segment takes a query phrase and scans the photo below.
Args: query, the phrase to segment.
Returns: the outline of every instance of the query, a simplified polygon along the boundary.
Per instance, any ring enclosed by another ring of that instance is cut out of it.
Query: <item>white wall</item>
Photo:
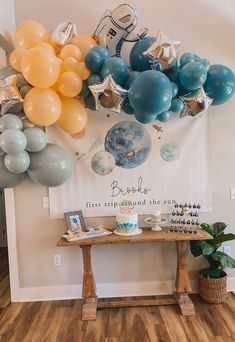
[[[82,284],[82,276],[81,251],[76,248],[57,248],[56,245],[65,228],[64,220],[51,220],[47,209],[42,209],[42,197],[47,195],[47,189],[28,181],[15,189],[15,193],[20,279],[21,288],[32,288]],[[139,16],[139,27],[148,26],[151,34],[155,36],[160,28],[173,38],[179,38],[183,41],[181,51],[191,51],[209,59],[213,63],[219,63],[227,65],[235,70],[235,47],[233,39],[235,26],[235,4],[233,0],[213,0],[208,1],[198,0],[191,1],[185,0],[173,1],[135,0]],[[175,273],[176,256],[174,244],[162,243],[162,244],[110,246],[98,246],[94,248],[93,255],[95,275],[98,283],[108,284],[98,287],[102,294],[112,294],[121,295],[133,291],[137,293],[151,293],[154,287],[159,294],[172,290]],[[234,150],[235,142],[235,96],[230,102],[220,107],[211,107],[210,114],[211,156],[212,163],[211,174],[213,193],[214,209],[212,213],[204,215],[203,220],[213,222],[220,220],[229,223],[231,231],[235,225],[235,201],[230,201],[229,194],[230,187],[235,187],[235,154]],[[15,0],[15,12],[17,24],[26,19],[34,19],[39,21],[51,30],[60,22],[70,20],[77,24],[79,33],[91,34],[95,28],[99,17],[106,8],[114,7],[121,2],[104,0],[96,1],[59,0],[41,1]],[[202,261],[190,257],[189,267],[191,277],[196,279],[196,271],[203,265]],[[62,254],[62,266],[54,268],[52,254]],[[113,218],[106,218],[92,221],[109,226],[113,224]],[[233,257],[235,257],[235,242],[233,245]],[[235,273],[230,271],[230,277],[235,277]],[[235,282],[231,285],[235,290]],[[61,297],[66,296],[63,291]]]

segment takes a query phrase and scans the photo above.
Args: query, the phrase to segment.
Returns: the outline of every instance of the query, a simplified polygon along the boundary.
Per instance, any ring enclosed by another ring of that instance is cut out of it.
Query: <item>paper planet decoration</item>
[[[100,151],[96,153],[95,153],[91,160],[91,167],[94,172],[100,175],[106,175],[110,174],[113,170],[115,166],[115,160],[112,154],[106,151]]]
[[[106,136],[105,141],[105,150],[109,152],[113,155],[117,166],[128,169],[137,167],[146,161],[149,155],[151,150],[151,139],[147,131],[144,126],[137,122],[128,121],[124,121],[116,124],[109,130]]]
[[[173,142],[169,142],[171,143],[167,143],[161,146],[160,151],[161,156],[164,161],[168,162],[172,162],[177,160],[180,156],[180,150],[179,146],[175,143]]]

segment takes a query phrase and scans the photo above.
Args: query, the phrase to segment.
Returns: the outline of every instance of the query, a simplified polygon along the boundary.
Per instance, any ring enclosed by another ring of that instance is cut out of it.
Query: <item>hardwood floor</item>
[[[7,248],[3,247],[0,247],[0,313],[2,308],[6,308],[10,303],[10,287],[9,274],[8,259],[8,255]]]
[[[21,303],[13,303],[0,314],[0,342],[7,342],[97,342],[153,342],[157,341],[162,342],[235,342],[235,297],[230,293],[227,300],[224,304],[214,305],[207,304],[201,300],[199,296],[195,295],[192,296],[197,312],[197,316],[180,316],[178,306],[169,306],[134,308],[103,309],[98,310],[97,321],[81,321],[81,300],[71,300],[47,302]]]

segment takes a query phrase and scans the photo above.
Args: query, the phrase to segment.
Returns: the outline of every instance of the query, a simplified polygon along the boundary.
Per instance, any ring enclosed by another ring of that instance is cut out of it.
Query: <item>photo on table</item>
[[[82,212],[81,210],[77,211],[76,211],[64,213],[65,221],[66,221],[67,229],[72,231],[73,232],[86,231],[86,228]]]

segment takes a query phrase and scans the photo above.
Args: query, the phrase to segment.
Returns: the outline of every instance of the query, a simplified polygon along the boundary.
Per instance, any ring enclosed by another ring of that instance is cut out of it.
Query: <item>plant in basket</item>
[[[193,256],[203,256],[209,264],[209,268],[204,269],[199,272],[199,292],[202,298],[206,301],[212,303],[220,303],[224,301],[226,297],[227,293],[227,275],[223,268],[235,268],[235,260],[230,256],[220,250],[219,250],[223,242],[233,240],[235,239],[235,234],[229,233],[227,235],[224,231],[227,226],[224,222],[217,222],[212,225],[204,223],[201,225],[202,229],[209,233],[213,238],[212,240],[194,241],[190,241],[190,249]]]

